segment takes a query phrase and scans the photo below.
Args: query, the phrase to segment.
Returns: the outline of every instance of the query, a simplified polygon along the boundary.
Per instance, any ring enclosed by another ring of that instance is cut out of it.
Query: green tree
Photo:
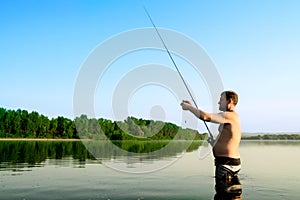
[[[5,124],[4,124],[6,113],[6,109],[2,108],[0,108],[0,133],[3,134],[5,133],[5,128],[4,130]]]
[[[58,117],[57,118],[57,125],[55,133],[55,136],[60,138],[65,136],[65,118],[61,116],[60,116]]]
[[[56,134],[55,136],[56,133],[56,131],[58,124],[57,119],[56,118],[52,118],[50,121],[50,132],[49,130],[51,138],[55,138]]]
[[[87,115],[81,115],[80,117],[76,117],[75,121],[76,127],[77,130],[79,135],[81,136],[79,137],[86,137],[88,136],[89,126],[89,118],[88,120]]]
[[[40,127],[39,113],[35,111],[34,111],[30,113],[29,114],[28,127],[28,131],[29,137],[37,137],[39,133],[38,134],[39,125]]]
[[[44,138],[46,138],[50,136],[48,135],[50,132],[50,120],[48,119],[49,118],[43,115],[40,115],[40,119],[41,123],[40,127],[38,131],[39,131],[39,137]]]
[[[21,137],[27,137],[28,133],[28,128],[29,122],[28,124],[29,120],[29,115],[28,111],[24,110],[22,110],[21,113]]]
[[[16,111],[12,111],[12,116],[11,129],[11,133],[15,135],[16,137],[20,137],[21,135],[21,110],[19,109]]]

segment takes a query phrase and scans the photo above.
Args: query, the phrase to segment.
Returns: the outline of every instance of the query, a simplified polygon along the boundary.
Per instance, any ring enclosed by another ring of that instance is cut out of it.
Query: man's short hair
[[[222,92],[221,96],[222,95],[225,94],[226,100],[232,99],[232,100],[235,106],[236,104],[237,106],[238,100],[238,96],[236,92],[230,90]]]

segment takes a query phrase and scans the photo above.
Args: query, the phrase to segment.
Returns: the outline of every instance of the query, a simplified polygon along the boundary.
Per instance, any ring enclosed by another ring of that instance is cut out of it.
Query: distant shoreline
[[[273,134],[268,134],[264,135],[259,135],[242,137],[241,140],[244,141],[269,141],[284,141],[284,140],[288,141],[295,140],[300,140],[300,134],[281,135]],[[91,141],[94,139],[90,139],[86,138],[84,139],[78,138],[0,138],[0,141],[58,141],[67,142],[86,141]],[[159,141],[163,141],[165,140],[161,140]]]

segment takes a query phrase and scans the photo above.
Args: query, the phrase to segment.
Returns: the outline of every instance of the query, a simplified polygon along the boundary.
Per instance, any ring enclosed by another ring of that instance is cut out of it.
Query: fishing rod
[[[168,48],[159,32],[150,15],[145,6],[143,6],[144,9],[152,24],[156,31],[156,32],[160,39],[171,60],[177,71],[180,77],[184,84],[184,85],[188,92],[196,108],[198,109],[197,103],[196,103],[195,99],[194,99],[192,94],[188,87],[186,82],[183,77],[179,69]],[[212,145],[213,145],[213,140],[214,142],[213,136],[206,122],[207,121],[201,120],[203,121],[206,128],[209,134],[208,142]]]

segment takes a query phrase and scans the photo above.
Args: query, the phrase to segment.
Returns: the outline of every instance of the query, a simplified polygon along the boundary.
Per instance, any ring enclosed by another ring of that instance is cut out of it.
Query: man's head
[[[233,91],[225,91],[221,93],[221,95],[220,100],[218,104],[219,104],[219,110],[224,111],[231,111],[235,109],[233,108],[237,105],[238,101],[238,95]]]

